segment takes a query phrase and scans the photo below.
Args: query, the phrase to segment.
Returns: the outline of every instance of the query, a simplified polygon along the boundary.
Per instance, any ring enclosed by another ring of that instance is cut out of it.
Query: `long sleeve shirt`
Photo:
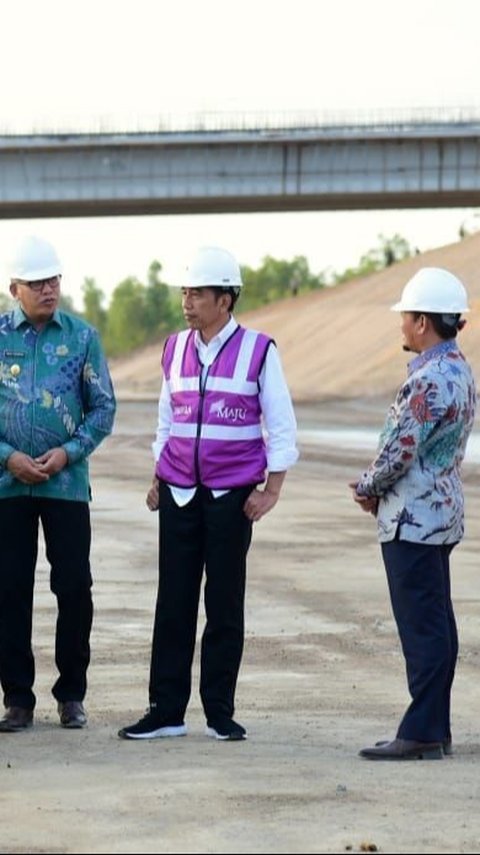
[[[79,318],[57,311],[42,329],[36,331],[19,306],[12,311],[0,316],[0,498],[25,495],[81,501],[88,501],[90,494],[87,458],[112,430],[115,410],[115,398],[106,360],[96,330]],[[21,483],[6,468],[7,460],[14,451],[21,451],[35,458],[55,447],[64,447],[69,462],[62,470],[47,481],[32,485]]]
[[[290,395],[277,349],[272,343],[268,349],[266,359],[260,375],[259,383],[260,387],[259,398],[266,437],[267,468],[269,472],[283,472],[295,464],[298,458],[298,451],[296,447],[296,420]],[[202,367],[202,376],[204,377],[224,343],[230,338],[238,325],[233,316],[222,329],[208,344],[204,343],[199,333],[195,333],[195,342]],[[155,441],[152,446],[155,462],[158,458],[169,436],[172,422],[172,409],[168,384],[163,382],[160,395],[158,411],[158,422]],[[178,505],[183,505],[190,501],[195,492],[195,488],[180,488],[171,486],[172,493]],[[222,495],[225,491],[216,490],[214,496]]]
[[[464,505],[460,469],[474,420],[476,396],[474,379],[470,368],[453,339],[438,344],[413,359],[408,367],[408,376],[389,412],[380,438],[378,453],[358,483],[357,494],[379,498],[377,521],[380,542],[390,541],[397,537],[402,540],[431,544],[454,544],[462,538],[464,531]]]

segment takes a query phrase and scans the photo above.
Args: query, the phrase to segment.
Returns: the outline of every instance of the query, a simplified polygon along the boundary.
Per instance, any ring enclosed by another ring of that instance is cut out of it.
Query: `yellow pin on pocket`
[[[17,377],[21,372],[21,367],[17,364],[12,364],[10,368],[10,372],[13,377]]]

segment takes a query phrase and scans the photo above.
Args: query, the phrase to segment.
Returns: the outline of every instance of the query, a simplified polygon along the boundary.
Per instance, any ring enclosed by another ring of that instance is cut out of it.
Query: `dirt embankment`
[[[404,377],[406,358],[400,351],[399,316],[389,311],[391,305],[398,300],[404,284],[417,269],[424,266],[444,267],[459,276],[467,287],[472,311],[468,317],[468,324],[458,339],[476,374],[480,378],[480,233],[460,242],[428,252],[367,277],[316,293],[301,295],[241,316],[242,323],[270,334],[277,342],[293,396],[296,401],[317,401],[331,398],[390,395]],[[161,344],[159,343],[112,364],[112,372],[119,397],[140,396],[155,397],[159,392]]]

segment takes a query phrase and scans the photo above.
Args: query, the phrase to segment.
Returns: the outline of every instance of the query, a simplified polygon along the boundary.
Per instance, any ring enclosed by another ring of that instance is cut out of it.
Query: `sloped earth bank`
[[[38,574],[34,633],[38,672],[36,726],[28,733],[0,736],[0,852],[10,853],[338,853],[375,847],[385,853],[480,853],[479,782],[480,759],[479,598],[480,507],[478,467],[466,468],[468,537],[454,555],[453,587],[461,638],[461,652],[454,692],[454,756],[438,762],[370,763],[357,757],[358,749],[378,739],[392,737],[407,700],[404,673],[372,521],[354,507],[346,485],[367,461],[365,454],[303,445],[301,461],[288,477],[281,503],[256,529],[250,555],[245,656],[237,694],[237,717],[250,730],[248,742],[229,744],[206,739],[198,694],[198,663],[188,717],[189,735],[184,739],[137,742],[119,741],[117,728],[136,719],[146,705],[150,640],[156,586],[157,522],[143,502],[151,473],[150,444],[155,422],[155,404],[121,404],[116,432],[92,460],[95,588],[96,609],[88,702],[89,728],[81,732],[60,729],[50,692],[54,674],[53,641],[55,610],[43,556]],[[353,402],[298,410],[299,422],[308,426],[380,424],[384,403],[359,407]]]
[[[468,289],[470,310],[466,327],[459,337],[460,344],[471,364],[476,376],[480,378],[480,232],[465,240],[427,252],[387,268],[377,273],[317,292],[311,292],[270,304],[237,317],[242,324],[269,334],[277,342],[292,395],[296,401],[383,396],[390,396],[405,376],[406,355],[401,352],[400,316],[390,311],[391,305],[397,302],[407,280],[421,267],[445,267],[460,277]],[[163,345],[159,342],[113,362],[112,372],[118,395],[157,396],[160,385],[160,361]]]

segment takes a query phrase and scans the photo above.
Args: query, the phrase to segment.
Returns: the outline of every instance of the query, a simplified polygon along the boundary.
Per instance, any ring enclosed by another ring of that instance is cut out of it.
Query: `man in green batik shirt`
[[[35,664],[31,645],[34,580],[38,548],[38,526],[41,521],[51,573],[50,584],[58,605],[55,657],[59,675],[51,691],[57,701],[61,726],[81,729],[87,722],[83,701],[86,693],[93,608],[91,596],[89,486],[88,457],[112,429],[116,403],[108,368],[96,330],[82,320],[58,310],[62,269],[55,248],[42,238],[28,237],[19,245],[11,266],[10,293],[18,305],[0,317],[0,678],[6,712],[0,723],[0,732],[18,732],[33,725]]]

